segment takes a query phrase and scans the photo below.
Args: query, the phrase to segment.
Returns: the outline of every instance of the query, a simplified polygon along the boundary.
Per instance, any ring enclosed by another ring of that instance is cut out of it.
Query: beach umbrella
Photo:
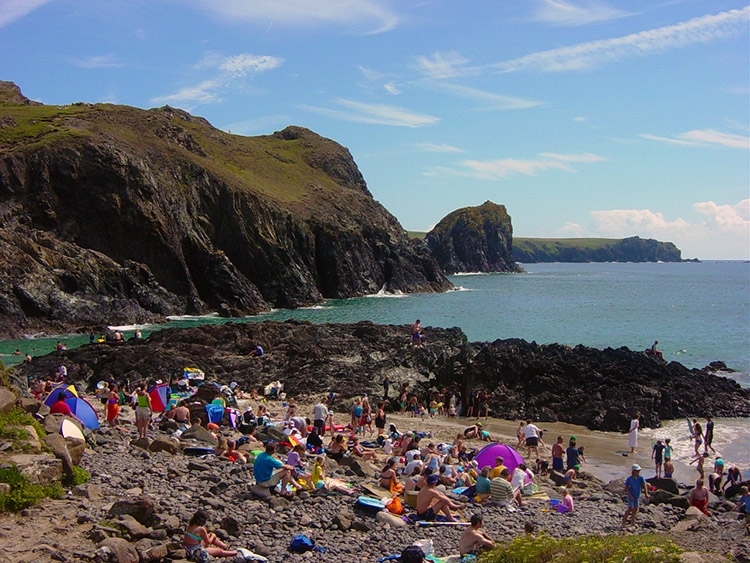
[[[508,469],[512,476],[514,469],[521,463],[525,463],[522,457],[513,447],[503,444],[497,443],[493,443],[484,447],[474,458],[477,462],[479,472],[485,466],[495,467],[495,457],[502,457],[504,461],[503,463]]]
[[[70,396],[65,401],[70,408],[72,413],[83,423],[85,427],[91,430],[99,428],[98,418],[92,405],[87,401],[85,399],[74,396]]]
[[[204,380],[205,375],[203,371],[197,368],[184,367],[183,372],[183,377],[184,377],[190,380]]]
[[[160,384],[151,389],[148,394],[149,394],[151,401],[151,406],[154,412],[163,412],[167,409],[169,402],[169,388],[167,384]]]
[[[58,393],[62,391],[65,393],[66,399],[70,397],[77,397],[78,395],[74,385],[61,385],[52,389],[44,401],[44,404],[49,407],[56,402]]]

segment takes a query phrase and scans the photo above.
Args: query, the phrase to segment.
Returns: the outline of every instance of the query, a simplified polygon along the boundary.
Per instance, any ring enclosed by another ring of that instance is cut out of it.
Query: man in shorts
[[[326,405],[326,399],[324,398],[313,407],[313,425],[317,430],[317,434],[321,437],[325,435],[325,422],[328,416],[329,412]]]
[[[527,450],[527,458],[531,458],[531,450],[533,449],[535,454],[534,459],[540,456],[538,446],[540,438],[540,431],[538,427],[534,425],[532,420],[528,419],[526,424],[523,429],[525,437],[525,443]]]
[[[454,503],[442,492],[435,488],[439,481],[438,476],[430,474],[426,479],[425,486],[420,489],[417,498],[417,504],[416,508],[418,516],[423,520],[430,521],[434,521],[438,514],[443,514],[449,522],[456,521],[450,510],[457,510],[462,509],[465,505],[459,505]]]
[[[299,488],[301,486],[294,480],[293,475],[294,467],[284,464],[279,460],[274,457],[277,447],[276,442],[270,441],[265,445],[265,451],[260,453],[256,458],[254,464],[254,473],[257,484],[262,487],[271,489],[281,482],[282,486],[282,494],[285,494],[287,483]]]
[[[636,526],[636,516],[638,512],[641,493],[643,492],[646,498],[649,498],[648,488],[644,477],[640,475],[641,467],[637,464],[631,465],[631,476],[626,479],[625,484],[625,488],[628,499],[627,501],[628,507],[623,517],[622,526],[627,526],[627,522],[629,515],[631,518],[631,526]]]

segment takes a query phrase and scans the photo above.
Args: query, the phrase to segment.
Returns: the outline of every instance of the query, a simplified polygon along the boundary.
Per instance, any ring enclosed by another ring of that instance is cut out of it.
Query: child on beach
[[[664,459],[663,472],[664,478],[672,478],[674,471],[674,466],[671,461],[671,457],[666,455]]]
[[[661,439],[657,439],[657,441],[652,448],[652,452],[651,459],[654,460],[656,477],[661,479],[662,475],[663,453],[666,448]]]
[[[183,536],[183,545],[188,555],[192,560],[201,562],[210,560],[210,556],[223,557],[232,557],[237,555],[239,551],[233,550],[228,550],[228,545],[219,540],[214,533],[210,533],[206,530],[205,525],[208,520],[208,513],[204,510],[198,510],[191,519]]]
[[[709,515],[707,509],[709,497],[709,491],[704,485],[704,480],[702,479],[697,480],[695,488],[691,490],[689,497],[690,505],[695,507],[702,511],[707,516]]]
[[[567,507],[567,512],[572,513],[574,510],[574,501],[567,488],[568,487],[561,487],[562,501],[563,506]]]
[[[688,464],[691,465],[696,462],[696,469],[700,475],[700,479],[704,479],[705,475],[704,474],[704,459],[710,455],[707,453],[702,454],[698,453],[696,457]]]
[[[626,527],[629,515],[631,519],[631,526],[635,527],[637,512],[638,514],[641,493],[643,492],[646,498],[649,498],[648,488],[645,479],[640,475],[641,467],[637,464],[631,465],[631,475],[625,480],[625,488],[628,499],[628,507],[623,517],[622,526]]]

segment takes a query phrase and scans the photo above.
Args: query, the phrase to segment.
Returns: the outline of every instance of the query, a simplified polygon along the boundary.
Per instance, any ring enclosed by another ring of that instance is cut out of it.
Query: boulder
[[[689,501],[686,497],[675,494],[665,490],[658,490],[651,494],[649,502],[654,505],[667,504],[681,508],[686,509],[690,507]]]
[[[139,539],[148,537],[152,530],[138,522],[131,514],[123,514],[117,517],[117,521],[127,532],[133,539]]]
[[[376,468],[367,461],[351,456],[344,456],[341,461],[341,465],[349,468],[353,473],[359,477],[364,477],[369,478],[374,476],[377,472]]]
[[[266,426],[264,427],[258,427],[256,434],[256,438],[262,442],[266,442],[269,440],[274,440],[278,442],[283,442],[287,441],[285,435],[280,431],[274,427],[270,426]]]
[[[55,456],[61,461],[63,474],[67,480],[73,480],[73,470],[74,464],[65,439],[59,434],[47,434],[43,439],[44,443],[50,448]]]
[[[75,496],[83,497],[93,501],[100,500],[103,496],[103,490],[101,486],[96,484],[90,483],[86,483],[75,486],[72,491]]]
[[[556,486],[562,486],[566,485],[567,481],[565,479],[563,474],[557,471],[553,470],[549,472],[549,478],[554,482]]]
[[[702,511],[697,508],[693,506],[689,506],[685,511],[684,519],[689,520],[699,520],[707,517]]]
[[[212,445],[216,445],[217,441],[216,437],[204,427],[199,425],[194,425],[185,430],[181,436],[182,440],[192,439]]]
[[[750,488],[750,480],[747,480],[735,485],[732,485],[726,488],[724,492],[724,496],[729,499],[735,496],[740,494],[740,490],[742,486],[746,486]]]
[[[128,514],[132,516],[140,523],[146,526],[152,525],[154,521],[155,505],[155,501],[146,495],[140,495],[136,497],[120,500],[114,503],[107,513],[111,516],[116,516]]]
[[[659,490],[667,491],[675,495],[679,495],[680,491],[677,483],[675,479],[669,478],[661,478],[653,477],[646,480],[650,485]]]
[[[131,445],[145,450],[148,450],[151,443],[151,439],[147,437],[140,437],[135,440],[131,441]]]
[[[109,561],[113,563],[140,563],[140,557],[136,548],[125,540],[121,538],[108,538],[99,543],[99,549],[96,554],[103,553],[109,555],[109,559],[102,559],[105,561]]]
[[[225,530],[229,535],[233,536],[237,536],[239,533],[241,528],[239,522],[231,516],[225,516],[220,522],[221,528]]]
[[[167,439],[157,438],[148,446],[148,450],[152,452],[167,452],[171,454],[175,454],[179,449],[178,444],[174,441]]]
[[[42,402],[35,398],[24,398],[26,397],[18,399],[17,403],[20,408],[25,412],[30,414],[34,414],[38,412]]]
[[[52,454],[43,453],[41,454],[19,454],[11,456],[8,461],[16,465],[20,472],[27,477],[29,482],[35,484],[48,485],[51,483],[61,481],[63,474],[63,465],[61,460],[57,458]]]
[[[43,423],[43,428],[48,434],[53,433],[60,434],[61,425],[64,420],[69,420],[75,424],[83,431],[83,428],[81,424],[78,420],[59,414],[49,414],[45,416]]]
[[[376,520],[383,524],[387,524],[395,528],[406,528],[408,525],[403,519],[385,510],[381,510],[376,515]]]
[[[8,412],[15,406],[17,399],[16,395],[11,391],[4,387],[0,387],[0,412],[4,413]]]
[[[618,478],[607,483],[603,488],[607,491],[618,496],[625,496],[625,482],[626,478]]]
[[[352,526],[354,519],[354,515],[350,513],[341,513],[333,517],[332,523],[338,526],[342,530],[349,530]]]

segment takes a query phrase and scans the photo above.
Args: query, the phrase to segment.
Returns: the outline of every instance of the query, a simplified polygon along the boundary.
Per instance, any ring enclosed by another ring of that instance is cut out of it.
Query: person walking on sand
[[[709,448],[712,453],[716,454],[716,450],[712,447],[712,443],[714,436],[714,423],[711,416],[709,414],[706,418],[706,427],[704,437],[704,453],[707,453]]]
[[[540,431],[538,427],[534,425],[532,419],[528,419],[523,430],[525,438],[525,443],[527,451],[527,458],[534,459],[539,457],[539,449],[538,447],[540,439]],[[534,452],[534,458],[531,457],[531,452],[532,448]]]
[[[640,475],[641,467],[637,464],[631,465],[631,476],[626,479],[625,484],[625,488],[628,499],[627,501],[628,507],[623,517],[622,526],[626,528],[628,517],[631,517],[631,526],[635,527],[636,523],[636,518],[639,508],[641,494],[643,493],[647,500],[649,497],[648,488],[645,479]]]
[[[633,419],[631,420],[628,440],[628,444],[630,449],[630,454],[632,455],[637,453],[636,449],[638,446],[638,433],[640,425],[640,413],[636,413]]]
[[[651,459],[654,460],[655,468],[655,475],[658,479],[662,477],[662,470],[663,456],[665,448],[665,445],[663,444],[661,439],[657,439],[657,443],[653,446],[652,451]]]
[[[697,419],[693,419],[693,433],[691,437],[694,439],[694,450],[696,456],[700,455],[699,449],[702,444],[704,439],[703,430],[700,424]]]

